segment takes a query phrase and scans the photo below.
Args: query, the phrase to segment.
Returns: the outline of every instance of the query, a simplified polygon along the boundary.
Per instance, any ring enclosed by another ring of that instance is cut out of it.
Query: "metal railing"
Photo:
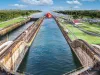
[[[84,68],[82,67],[78,67],[80,68],[75,69],[64,74],[62,75],[68,75],[75,72],[80,70]]]

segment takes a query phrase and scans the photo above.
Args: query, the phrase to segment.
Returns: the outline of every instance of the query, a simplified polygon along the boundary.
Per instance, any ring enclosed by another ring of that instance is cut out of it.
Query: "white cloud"
[[[78,0],[73,0],[69,1],[65,1],[69,4],[71,4],[82,5]]]
[[[77,6],[74,6],[74,8],[76,8],[77,9],[81,7]]]
[[[13,4],[9,6],[19,7],[17,8],[21,8],[28,7],[26,5],[18,4]]]
[[[22,0],[23,2],[28,4],[35,5],[52,5],[53,4],[53,0]]]

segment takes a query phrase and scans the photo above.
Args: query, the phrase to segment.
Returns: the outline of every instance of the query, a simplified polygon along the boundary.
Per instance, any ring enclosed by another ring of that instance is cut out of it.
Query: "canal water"
[[[29,22],[22,26],[16,29],[4,36],[0,38],[0,41],[6,39],[8,39],[10,41],[14,40],[16,38],[24,31],[30,26],[34,23],[34,21],[30,21],[32,22]],[[29,17],[37,18],[41,17],[45,14],[43,13],[36,13],[34,14],[33,14]]]
[[[0,40],[7,39],[10,41],[14,40],[16,38],[24,31],[30,26],[34,23],[34,21],[30,21],[32,22],[27,23],[24,25],[18,28],[4,36],[0,38]]]
[[[68,44],[62,34],[54,19],[45,19],[43,22],[39,32],[36,37],[34,41],[33,42],[33,43],[25,57],[20,66],[18,70],[19,72],[23,73],[23,72],[27,73],[26,75],[30,74],[35,75],[61,75],[72,70],[80,67],[81,66],[78,60],[71,50]]]

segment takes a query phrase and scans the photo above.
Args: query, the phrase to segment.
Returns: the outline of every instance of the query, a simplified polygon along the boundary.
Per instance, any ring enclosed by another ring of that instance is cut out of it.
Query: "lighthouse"
[[[47,13],[46,16],[48,18],[52,18],[52,14],[51,13]]]

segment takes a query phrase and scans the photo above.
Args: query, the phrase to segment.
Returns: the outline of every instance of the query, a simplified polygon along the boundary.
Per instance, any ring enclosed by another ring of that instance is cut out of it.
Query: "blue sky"
[[[100,0],[1,0],[0,3],[0,9],[26,9],[39,10],[37,9],[45,11],[58,10],[66,10],[73,9],[77,10],[82,9],[80,10],[84,9],[88,10],[86,9],[92,10],[90,9],[96,10],[100,10]]]

